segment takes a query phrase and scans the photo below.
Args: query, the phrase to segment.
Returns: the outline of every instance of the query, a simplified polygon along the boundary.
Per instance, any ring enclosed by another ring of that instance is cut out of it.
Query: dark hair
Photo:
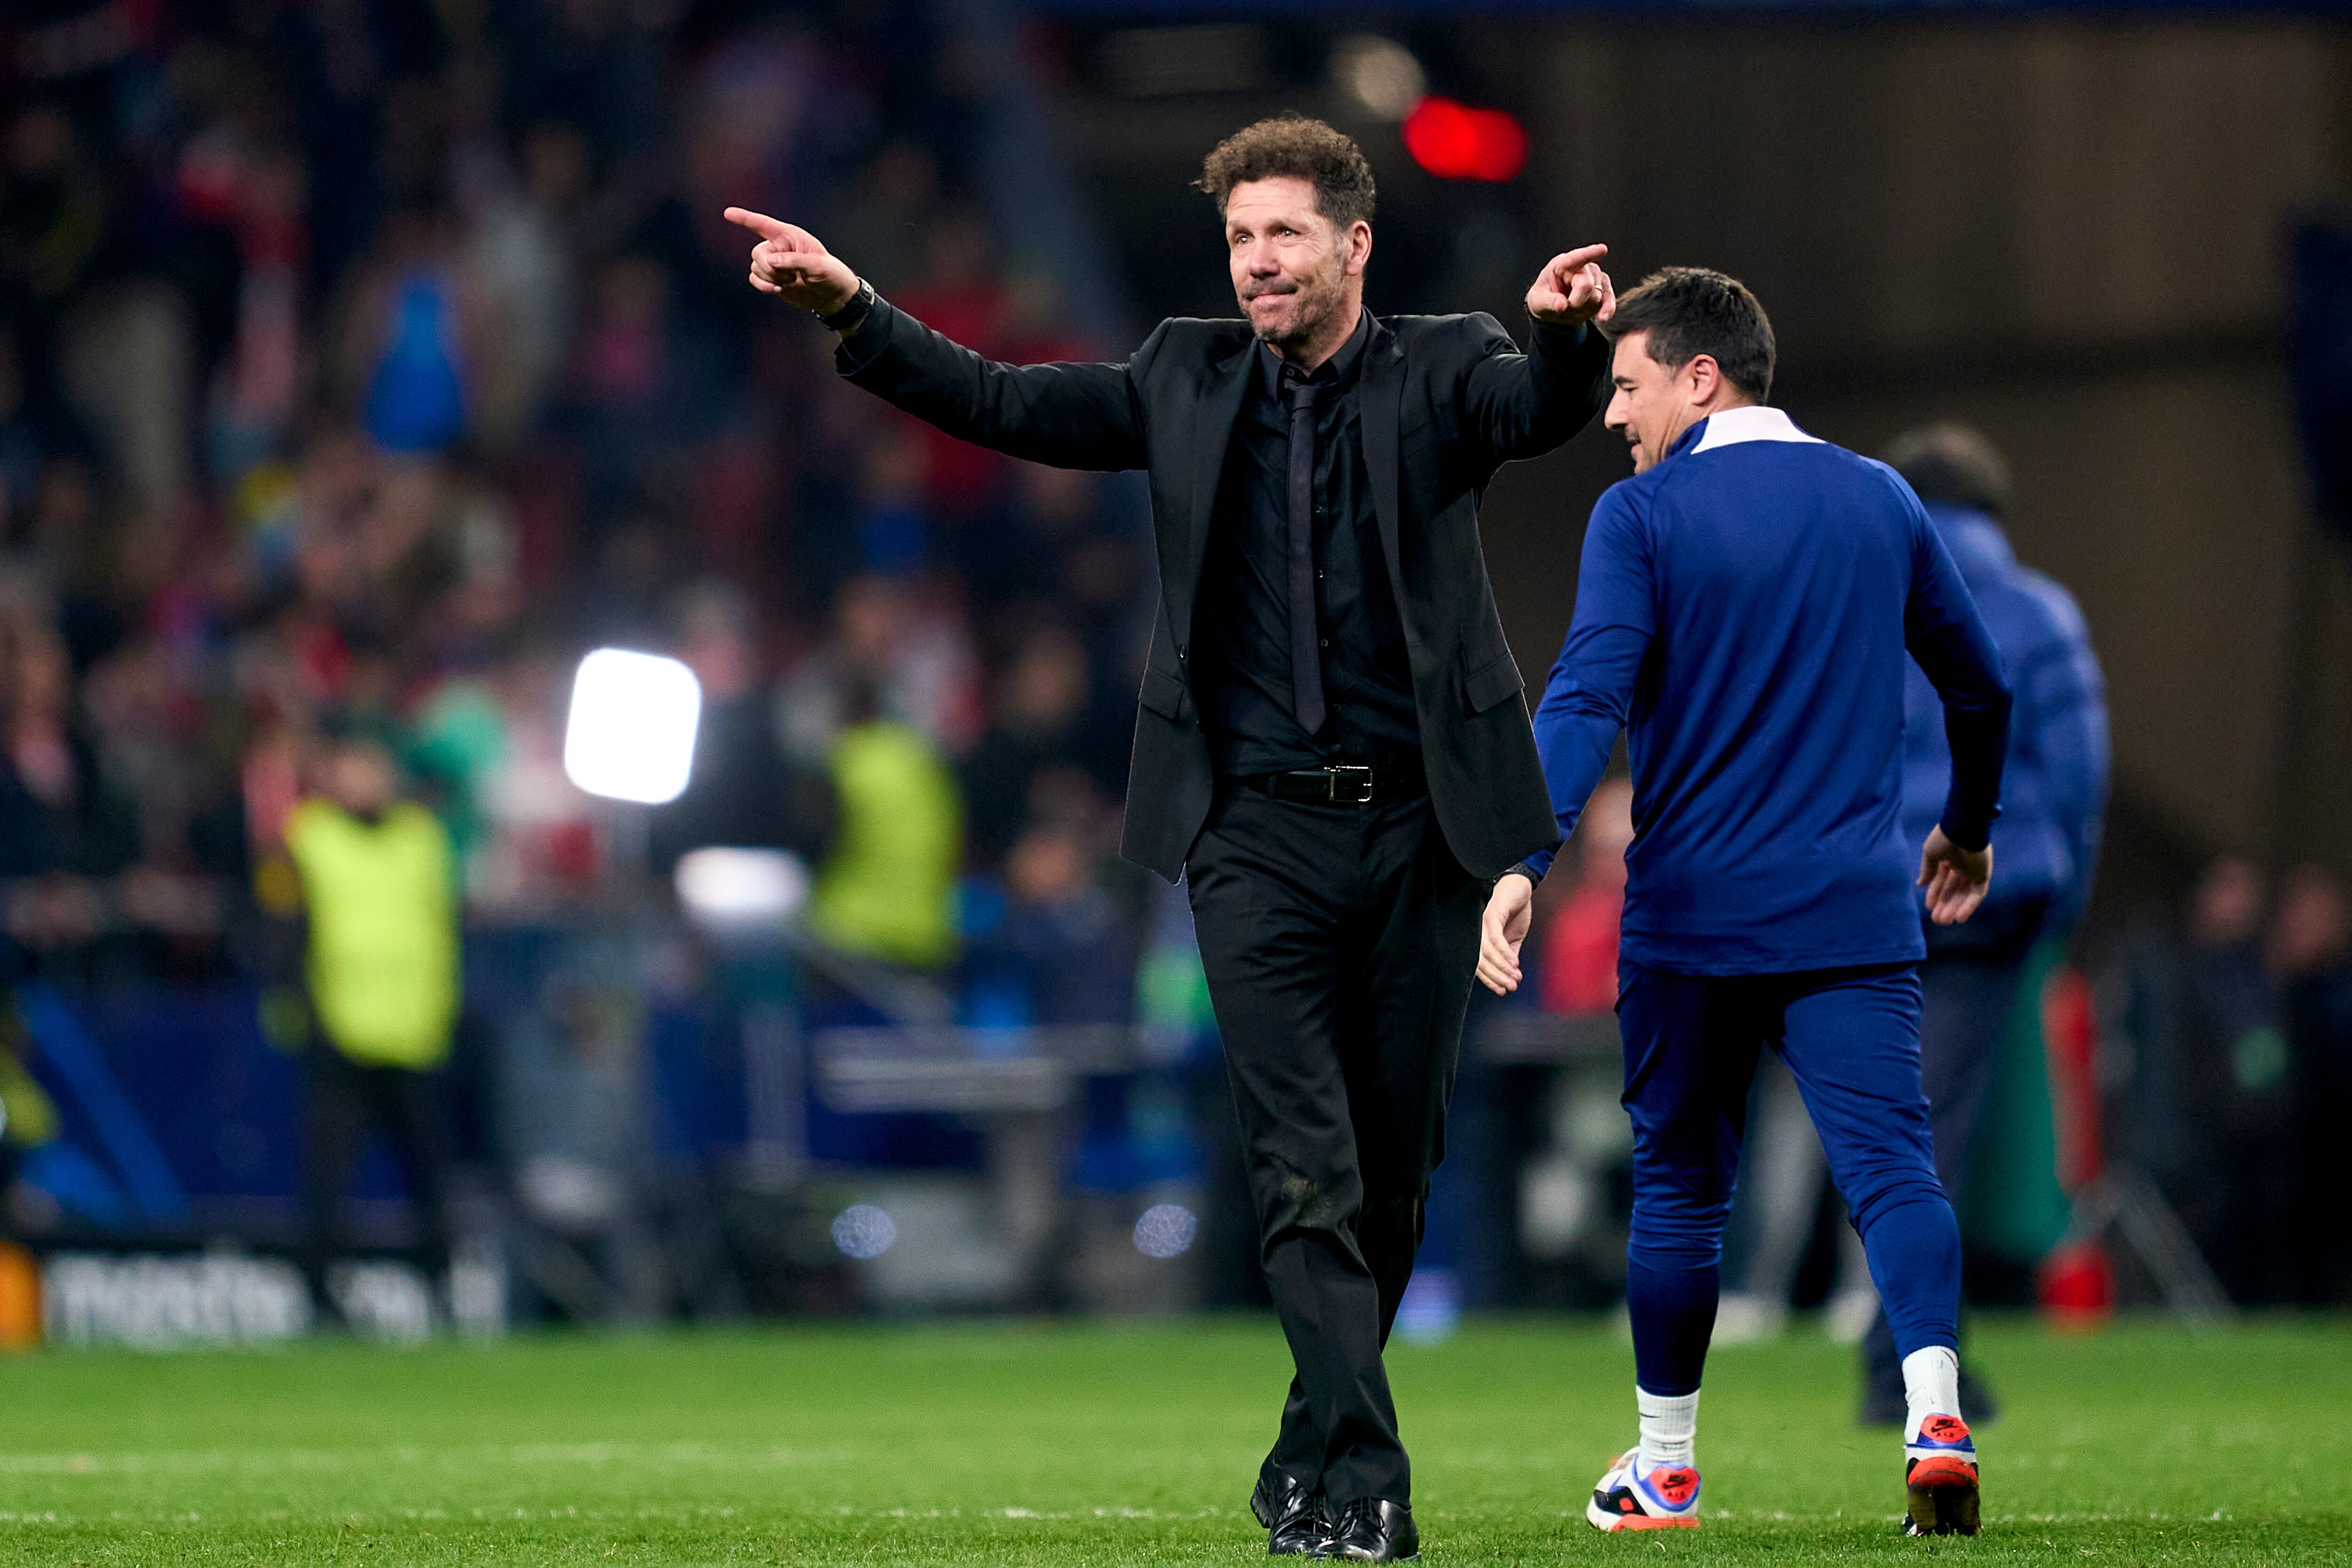
[[[1776,343],[1769,321],[1755,295],[1738,279],[1707,268],[1679,267],[1658,270],[1620,299],[1608,330],[1615,338],[1647,331],[1647,355],[1668,369],[1678,370],[1702,353],[1713,358],[1727,380],[1759,403],[1769,396],[1776,359]]]
[[[1356,141],[1326,123],[1294,112],[1255,122],[1225,138],[1205,157],[1202,175],[1193,184],[1215,200],[1221,215],[1234,186],[1268,178],[1295,177],[1313,184],[1318,212],[1343,231],[1358,221],[1370,222],[1375,207],[1375,183],[1369,164]]]
[[[1884,459],[1902,476],[1923,501],[1946,503],[1994,514],[2001,513],[2008,501],[2011,486],[2009,465],[1994,444],[1979,430],[1956,423],[1937,423],[1907,430],[1891,441]]]

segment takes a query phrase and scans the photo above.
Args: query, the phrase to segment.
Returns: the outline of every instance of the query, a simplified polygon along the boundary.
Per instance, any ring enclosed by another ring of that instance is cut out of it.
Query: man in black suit
[[[1200,184],[1219,205],[1242,321],[1167,320],[1124,364],[1010,365],[987,362],[892,308],[804,230],[737,208],[726,216],[756,232],[751,284],[819,315],[841,338],[836,363],[847,379],[959,437],[1049,466],[1148,470],[1162,591],[1139,706],[1122,847],[1170,880],[1186,874],[1262,1224],[1263,1265],[1297,1370],[1252,1503],[1273,1551],[1385,1561],[1416,1553],[1408,1469],[1381,1354],[1412,1266],[1454,1071],[1485,897],[1497,874],[1558,837],[1521,689],[1496,608],[1475,528],[1478,497],[1502,463],[1550,451],[1591,421],[1609,392],[1609,347],[1592,326],[1614,308],[1600,245],[1555,256],[1528,293],[1531,342],[1524,353],[1489,315],[1375,318],[1361,304],[1375,186],[1355,142],[1319,121],[1287,116],[1244,128],[1209,154]]]

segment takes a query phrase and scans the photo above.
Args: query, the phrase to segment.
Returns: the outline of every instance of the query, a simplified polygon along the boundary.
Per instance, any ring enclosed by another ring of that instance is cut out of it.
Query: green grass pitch
[[[812,1326],[639,1337],[551,1335],[401,1352],[324,1341],[281,1352],[171,1354],[50,1352],[0,1361],[0,1563],[362,1563],[1247,1564],[1265,1548],[1244,1507],[1288,1364],[1271,1321],[1238,1319],[1161,1325]],[[1699,1531],[1601,1537],[1581,1522],[1588,1488],[1632,1433],[1630,1348],[1591,1322],[1508,1320],[1474,1323],[1448,1345],[1392,1351],[1392,1376],[1414,1461],[1424,1561],[1442,1563],[1918,1562],[2133,1563],[2352,1563],[2352,1325],[2340,1319],[2266,1321],[2201,1337],[2151,1321],[2068,1339],[2022,1322],[1981,1326],[1973,1357],[2008,1396],[2007,1418],[1983,1434],[1987,1527],[1976,1540],[1902,1541],[1897,1441],[1852,1426],[1852,1353],[1806,1336],[1716,1352],[1701,1416],[1706,1523]]]

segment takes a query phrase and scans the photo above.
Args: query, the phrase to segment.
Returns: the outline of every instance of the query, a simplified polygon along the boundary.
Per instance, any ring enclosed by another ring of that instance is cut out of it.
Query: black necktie
[[[1309,736],[1322,728],[1326,709],[1318,649],[1318,619],[1315,586],[1313,493],[1317,386],[1307,384],[1295,386],[1291,400],[1288,501],[1289,617],[1295,715]]]

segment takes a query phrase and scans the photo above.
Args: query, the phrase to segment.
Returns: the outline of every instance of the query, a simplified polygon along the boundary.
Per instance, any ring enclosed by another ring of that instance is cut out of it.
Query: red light
[[[1516,177],[1525,166],[1528,142],[1527,132],[1512,115],[1500,110],[1473,108],[1449,99],[1433,96],[1422,99],[1405,118],[1402,128],[1407,152],[1423,170],[1441,178],[1504,183]]]

